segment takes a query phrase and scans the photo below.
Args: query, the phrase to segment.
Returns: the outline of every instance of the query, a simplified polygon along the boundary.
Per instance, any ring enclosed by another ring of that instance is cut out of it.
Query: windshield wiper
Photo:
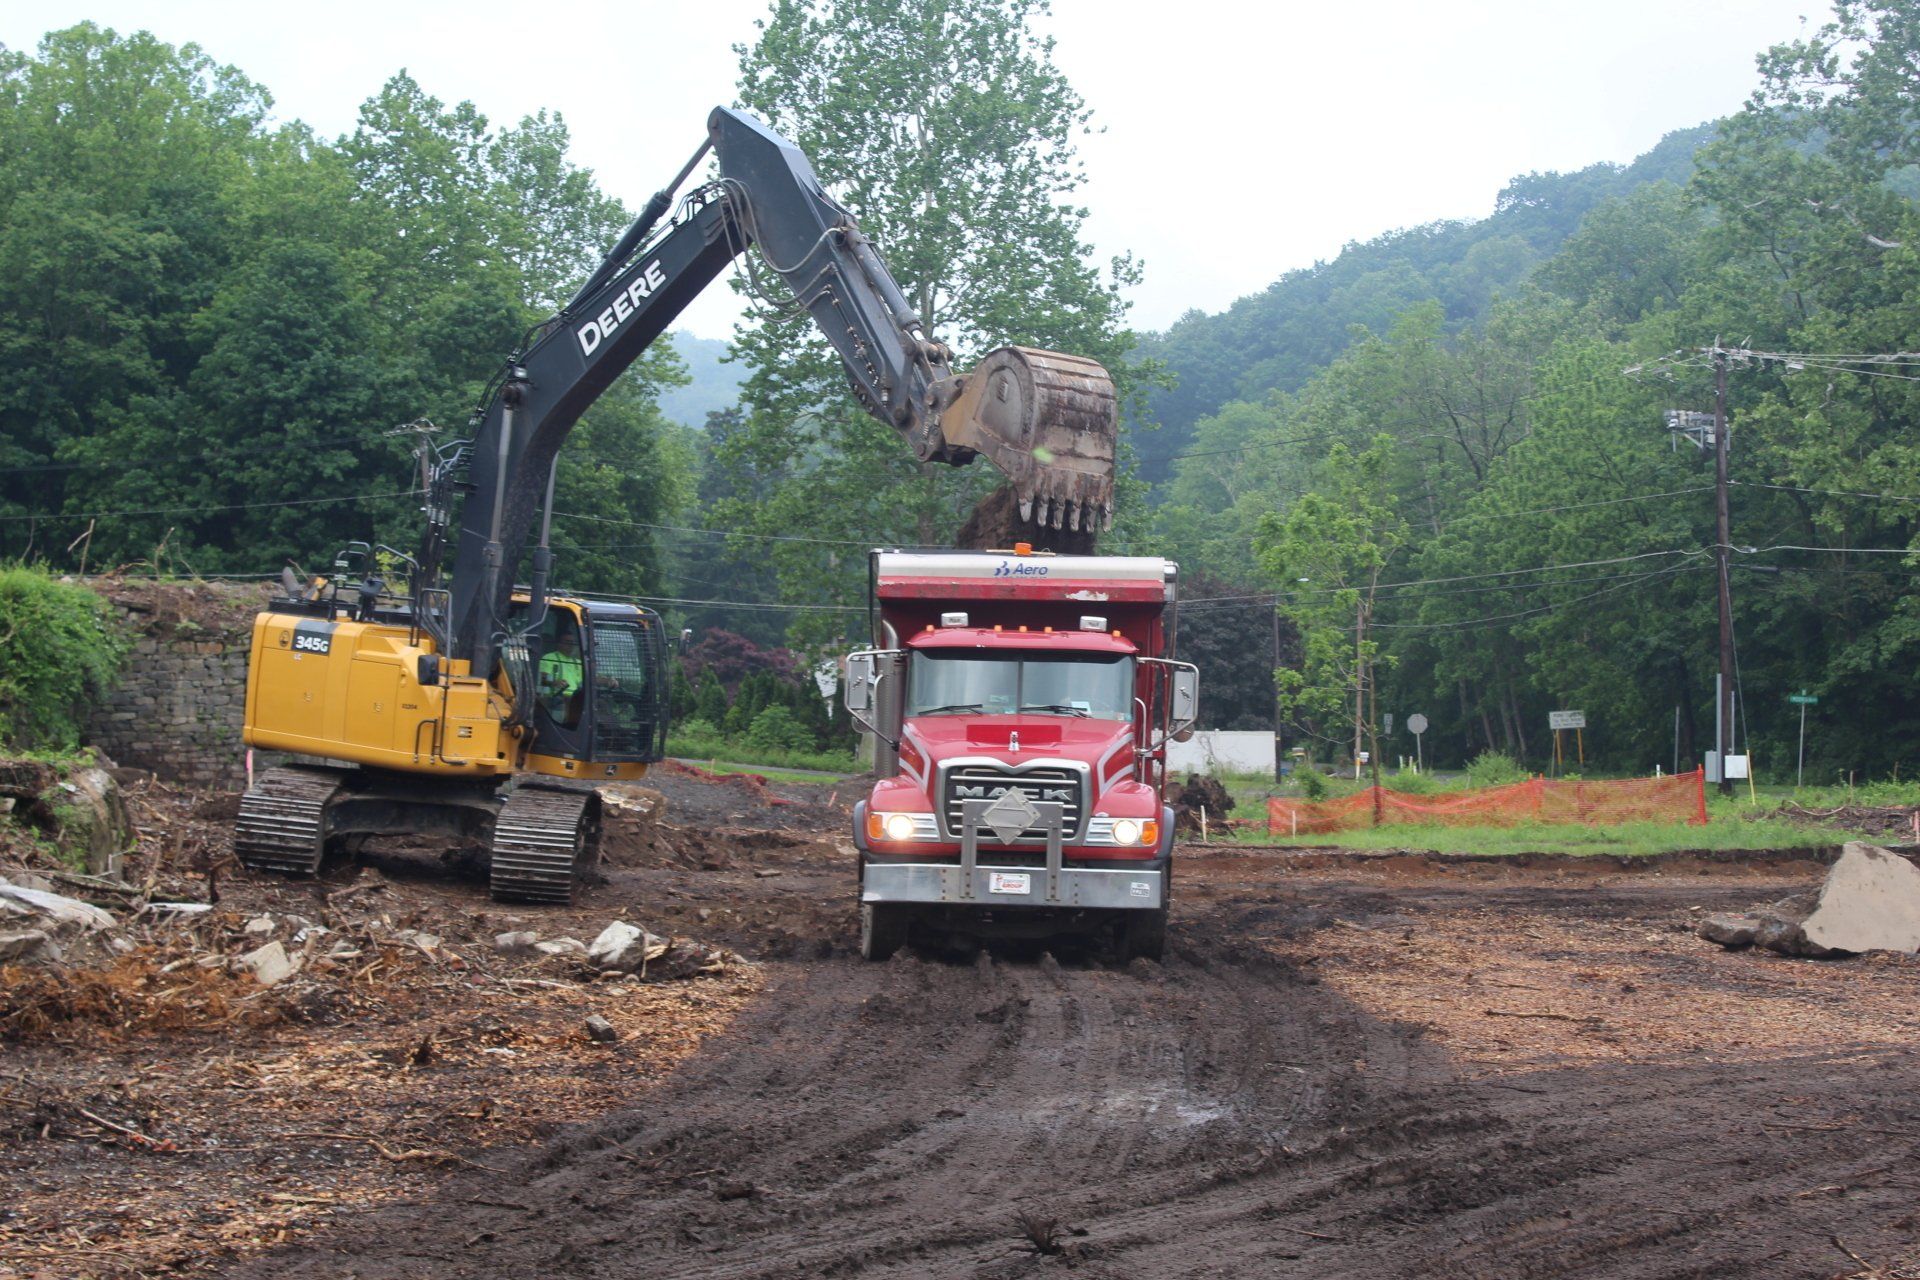
[[[1018,709],[1022,712],[1040,711],[1071,715],[1083,718],[1090,718],[1090,711],[1073,705],[1056,703],[1052,704],[1024,704]]]
[[[984,710],[980,703],[967,703],[965,704],[952,704],[925,709],[912,713],[916,715],[931,715],[967,712],[978,712]]]

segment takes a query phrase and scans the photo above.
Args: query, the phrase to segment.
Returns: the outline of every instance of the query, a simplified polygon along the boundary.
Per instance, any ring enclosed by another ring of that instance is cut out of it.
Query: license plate
[[[1025,895],[1031,893],[1031,874],[1025,873],[990,872],[989,889],[992,894],[1016,894]]]

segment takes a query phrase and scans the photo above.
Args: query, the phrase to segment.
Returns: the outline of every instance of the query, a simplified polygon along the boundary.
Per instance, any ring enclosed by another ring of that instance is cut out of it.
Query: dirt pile
[[[1170,798],[1175,812],[1177,830],[1185,834],[1200,835],[1205,829],[1209,834],[1216,829],[1223,829],[1235,802],[1224,786],[1217,779],[1190,773],[1186,780]]]

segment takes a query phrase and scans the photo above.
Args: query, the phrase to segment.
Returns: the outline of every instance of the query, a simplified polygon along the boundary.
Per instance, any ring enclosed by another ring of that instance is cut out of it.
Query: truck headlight
[[[896,843],[935,840],[938,834],[934,815],[927,813],[869,811],[866,816],[866,835],[869,840]]]
[[[1155,846],[1159,843],[1160,823],[1158,819],[1110,818],[1096,818],[1089,831],[1090,843],[1108,843],[1123,847]]]

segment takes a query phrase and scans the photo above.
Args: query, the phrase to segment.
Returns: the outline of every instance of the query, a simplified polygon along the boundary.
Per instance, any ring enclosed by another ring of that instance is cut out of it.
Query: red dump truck
[[[1190,729],[1197,713],[1198,677],[1194,667],[1171,660],[1177,566],[1157,557],[1036,555],[1023,545],[1012,552],[873,553],[870,569],[874,647],[848,656],[844,688],[850,714],[876,738],[876,784],[854,813],[854,839],[860,855],[861,951],[869,960],[890,956],[917,930],[975,938],[1105,934],[1124,955],[1161,956],[1166,934],[1173,821],[1164,799],[1166,743]]]

